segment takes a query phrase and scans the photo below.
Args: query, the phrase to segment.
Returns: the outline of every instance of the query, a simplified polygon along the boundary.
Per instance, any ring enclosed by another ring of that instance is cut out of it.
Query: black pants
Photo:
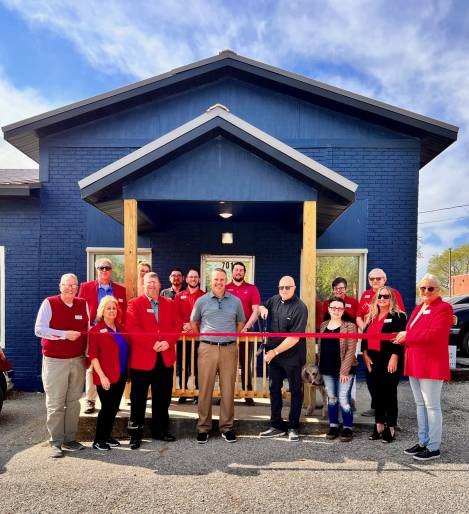
[[[146,370],[130,369],[131,385],[131,391],[130,395],[131,405],[131,409],[129,423],[129,433],[132,438],[137,438],[141,439],[143,435],[148,388],[151,386],[152,396],[152,420],[151,429],[153,435],[163,434],[167,432],[169,423],[169,417],[168,410],[171,400],[171,395],[173,383],[173,366],[166,367],[160,354],[158,354],[155,366],[152,370]]]
[[[94,442],[103,443],[107,441],[111,436],[113,426],[119,407],[125,386],[127,377],[122,375],[118,382],[110,385],[110,389],[106,390],[100,385],[97,386],[97,391],[101,404],[101,409],[97,417],[96,432]]]
[[[268,366],[269,372],[269,383],[271,407],[271,426],[280,430],[286,430],[287,428],[298,429],[303,400],[303,395],[301,375],[301,366],[295,366],[276,363],[274,358]],[[281,389],[285,378],[287,378],[291,395],[291,402],[288,425],[282,418],[282,409],[283,405]]]
[[[185,376],[184,385],[182,382],[182,373],[183,351],[183,341],[177,341],[177,374],[179,381],[179,387],[183,389],[188,389],[188,381],[190,377],[191,373],[191,347],[192,343],[190,339],[187,339],[186,342]],[[194,362],[194,372],[195,388],[198,389],[198,369],[197,362],[199,341],[195,341]]]
[[[398,412],[397,389],[399,383],[400,375],[399,370],[393,373],[387,372],[387,368],[391,354],[370,350],[368,352],[371,359],[373,361],[372,370],[369,374],[369,383],[375,410],[375,423],[386,424],[391,427],[395,427],[397,423]]]

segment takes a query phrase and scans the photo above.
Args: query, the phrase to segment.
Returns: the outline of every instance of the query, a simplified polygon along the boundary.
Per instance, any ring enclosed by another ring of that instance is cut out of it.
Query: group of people
[[[86,412],[94,411],[96,394],[101,402],[93,448],[105,452],[121,443],[112,437],[113,425],[127,381],[131,381],[129,422],[130,448],[136,451],[142,444],[148,389],[152,391],[152,438],[169,442],[176,440],[169,430],[169,408],[173,383],[173,365],[177,365],[181,389],[187,389],[187,376],[181,370],[190,368],[190,352],[186,352],[186,363],[182,362],[183,351],[176,349],[180,333],[201,334],[192,375],[198,392],[197,444],[206,443],[212,430],[212,395],[218,374],[221,394],[219,430],[226,443],[238,441],[234,429],[234,400],[238,355],[235,333],[253,330],[258,317],[269,320],[271,333],[293,333],[288,337],[268,337],[263,358],[268,364],[271,411],[271,427],[260,434],[261,439],[287,435],[290,441],[298,441],[303,394],[301,371],[306,361],[306,340],[297,334],[305,333],[308,316],[307,306],[298,298],[294,279],[287,275],[280,279],[277,294],[262,302],[257,287],[245,281],[246,268],[242,262],[235,263],[232,270],[232,282],[228,283],[226,271],[218,267],[211,273],[210,292],[201,291],[198,271],[190,268],[185,276],[180,269],[172,269],[170,276],[171,287],[162,290],[160,279],[147,262],[139,262],[138,296],[127,303],[125,288],[111,280],[112,262],[105,257],[96,262],[97,280],[78,285],[78,278],[72,273],[61,276],[60,294],[46,298],[39,309],[35,329],[43,348],[43,376],[52,457],[62,457],[65,451],[81,450],[83,446],[76,439],[81,397],[86,383]],[[401,297],[395,289],[385,285],[386,277],[383,270],[375,269],[369,273],[370,289],[364,292],[359,302],[346,294],[347,281],[339,276],[332,284],[332,298],[325,304],[320,332],[325,334],[319,344],[319,367],[326,385],[330,426],[326,438],[347,441],[353,438],[353,414],[351,392],[357,367],[356,350],[358,329],[366,333],[362,346],[376,423],[371,439],[393,442],[397,423],[397,388],[401,371],[409,376],[417,405],[419,443],[405,451],[422,460],[438,457],[441,438],[440,394],[442,382],[449,379],[448,337],[453,311],[439,296],[439,283],[435,277],[427,275],[419,285],[423,304],[416,308],[407,322]],[[251,384],[253,354],[239,358],[244,382]],[[291,400],[288,421],[282,418],[282,386],[287,378]],[[342,413],[342,432],[339,431],[339,407]],[[254,399],[247,397],[246,402],[251,405]]]
[[[417,460],[424,461],[439,458],[442,433],[442,420],[440,396],[443,382],[450,379],[448,340],[453,316],[452,308],[439,295],[441,285],[437,277],[427,274],[419,283],[421,303],[415,307],[408,320],[400,293],[386,284],[387,277],[383,270],[377,268],[370,271],[368,277],[370,288],[363,293],[359,301],[346,295],[347,283],[346,278],[338,277],[332,283],[332,298],[326,301],[322,312],[324,319],[320,326],[320,332],[326,336],[319,340],[318,365],[324,380],[328,401],[329,430],[325,437],[332,439],[339,437],[343,442],[351,441],[353,433],[352,389],[358,365],[356,354],[358,331],[362,332],[361,349],[367,374],[367,380],[375,422],[373,433],[369,435],[370,440],[391,443],[395,440],[398,414],[398,404],[397,389],[401,374],[408,375],[417,408],[418,443],[403,452]],[[342,415],[342,432],[339,431],[339,408]]]

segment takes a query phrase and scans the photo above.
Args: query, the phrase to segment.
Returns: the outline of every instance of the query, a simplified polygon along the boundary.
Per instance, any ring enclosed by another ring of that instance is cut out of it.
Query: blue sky
[[[243,55],[334,85],[460,126],[459,141],[420,171],[419,212],[469,203],[469,3],[465,0],[290,0],[281,1],[161,0],[157,2],[140,1],[0,0],[0,126],[145,78],[217,53],[228,47]],[[419,235],[424,257],[418,261],[418,275],[422,274],[431,255],[446,248],[469,242],[469,206],[459,208],[419,214]],[[31,167],[36,165],[5,142],[0,141],[0,168]]]

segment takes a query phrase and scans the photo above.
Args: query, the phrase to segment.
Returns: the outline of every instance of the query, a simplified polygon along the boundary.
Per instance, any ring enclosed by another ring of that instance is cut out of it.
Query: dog
[[[327,418],[327,396],[323,379],[319,371],[319,367],[315,364],[306,364],[302,370],[302,380],[309,388],[309,395],[310,403],[306,411],[305,416],[313,416],[316,406],[316,389],[318,389],[322,399],[322,417]],[[319,404],[317,407],[321,408]]]

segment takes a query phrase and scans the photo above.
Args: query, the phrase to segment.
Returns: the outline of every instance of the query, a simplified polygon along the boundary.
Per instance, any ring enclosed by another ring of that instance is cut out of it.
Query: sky
[[[256,0],[161,0],[157,2],[120,0],[0,0],[0,126],[149,77],[212,55],[229,48],[242,55],[336,86],[453,124],[460,128],[458,141],[420,171],[419,206],[419,239],[422,257],[418,259],[418,276],[423,275],[431,255],[469,242],[469,2],[465,0]],[[38,167],[35,163],[1,139],[0,144],[0,168]]]

